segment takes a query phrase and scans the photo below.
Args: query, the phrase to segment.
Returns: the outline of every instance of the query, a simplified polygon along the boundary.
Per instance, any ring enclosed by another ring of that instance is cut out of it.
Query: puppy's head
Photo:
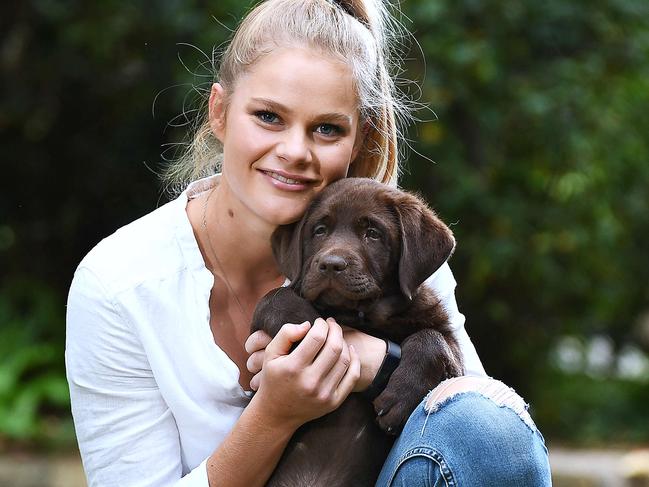
[[[422,282],[444,263],[452,253],[455,243],[452,233],[422,201],[413,195],[366,178],[346,178],[330,185],[313,200],[302,219],[294,224],[277,228],[272,238],[273,250],[281,271],[294,283],[305,298],[325,306],[348,308],[357,308],[359,303],[372,300],[387,294],[401,293],[409,299]]]

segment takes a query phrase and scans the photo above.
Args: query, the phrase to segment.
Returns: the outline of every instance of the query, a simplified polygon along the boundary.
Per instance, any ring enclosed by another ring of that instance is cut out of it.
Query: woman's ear
[[[214,83],[211,88],[209,100],[208,114],[210,127],[213,133],[218,140],[222,142],[225,134],[226,117],[225,102],[225,90],[220,83]]]

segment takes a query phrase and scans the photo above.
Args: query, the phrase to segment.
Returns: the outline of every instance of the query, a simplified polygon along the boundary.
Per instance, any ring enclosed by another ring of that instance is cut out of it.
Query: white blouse
[[[209,299],[214,277],[206,267],[186,213],[187,202],[218,182],[215,176],[194,183],[176,199],[117,231],[99,243],[81,262],[75,273],[69,293],[67,311],[66,364],[75,429],[89,486],[178,486],[208,487],[206,460],[224,439],[249,401],[250,392],[241,389],[238,367],[215,343],[210,327]],[[484,369],[464,328],[464,316],[458,311],[454,296],[455,280],[446,264],[426,281],[436,290],[450,316],[465,359],[467,373],[484,375]]]

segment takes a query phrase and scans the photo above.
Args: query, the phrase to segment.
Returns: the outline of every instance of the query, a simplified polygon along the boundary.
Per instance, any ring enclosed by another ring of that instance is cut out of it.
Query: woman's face
[[[360,144],[358,106],[349,68],[344,64],[308,48],[279,48],[261,58],[247,73],[238,79],[226,106],[223,88],[217,84],[213,86],[210,101],[210,119],[212,130],[223,145],[224,153],[221,184],[227,184],[233,199],[231,204],[247,218],[257,218],[273,226],[294,222],[302,216],[310,200],[327,185],[336,180],[345,177]]]

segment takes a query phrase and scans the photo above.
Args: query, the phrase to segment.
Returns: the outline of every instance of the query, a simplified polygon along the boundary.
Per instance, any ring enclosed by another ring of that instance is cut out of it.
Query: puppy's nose
[[[344,258],[336,255],[326,255],[320,260],[319,264],[319,268],[320,272],[325,273],[338,273],[343,271],[347,268],[347,263]]]

